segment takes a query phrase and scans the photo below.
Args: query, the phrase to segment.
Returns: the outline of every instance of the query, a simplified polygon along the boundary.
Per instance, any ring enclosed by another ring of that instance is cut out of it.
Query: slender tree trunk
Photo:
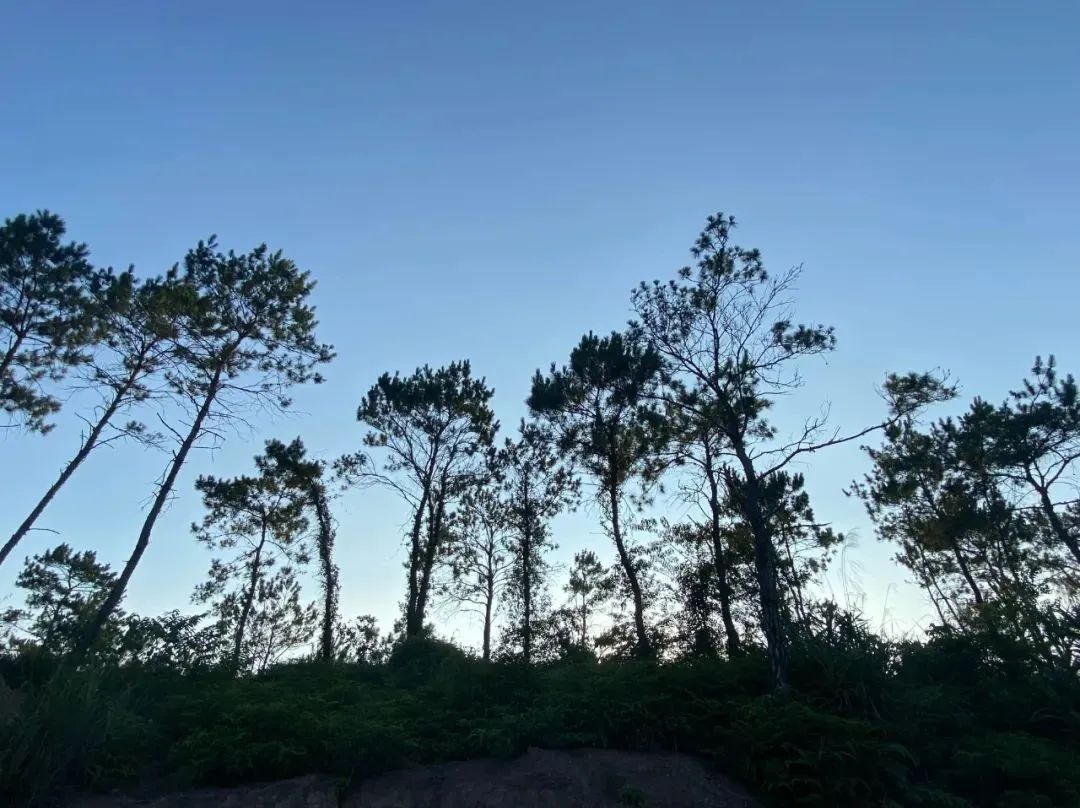
[[[581,646],[582,650],[587,650],[587,645],[588,608],[587,599],[587,595],[583,594],[582,596],[581,619]]]
[[[319,658],[325,662],[331,661],[334,656],[334,642],[333,631],[337,616],[338,570],[333,561],[333,549],[335,537],[334,527],[325,492],[321,483],[316,480],[311,482],[309,495],[316,513],[319,534],[318,546],[324,593],[324,603],[319,651]]]
[[[419,590],[419,574],[421,563],[421,542],[420,538],[423,526],[423,521],[430,493],[430,486],[426,485],[422,492],[413,521],[410,538],[411,540],[409,570],[409,591],[406,609],[406,637],[413,637],[419,634],[421,626],[416,623],[416,613]]]
[[[528,485],[523,488],[524,519],[521,538],[523,615],[522,636],[523,659],[526,665],[530,664],[532,660],[532,629],[533,625],[532,610],[532,590],[533,586],[532,575],[533,527],[530,502],[528,496]]]
[[[1059,539],[1070,551],[1076,561],[1080,564],[1080,544],[1061,521],[1060,516],[1053,507],[1053,503],[1048,491],[1045,486],[1036,485],[1029,473],[1028,477],[1038,492],[1042,508],[1055,534]]]
[[[220,390],[221,378],[226,363],[221,361],[216,368],[204,399],[189,430],[172,461],[165,478],[159,488],[141,529],[133,552],[127,561],[118,579],[79,643],[74,654],[76,662],[80,661],[96,642],[104,626],[124,596],[129,581],[148,545],[155,525],[169,497],[189,453],[202,431],[203,425]]]
[[[727,554],[721,527],[721,507],[719,487],[715,471],[712,467],[711,453],[706,445],[707,480],[709,485],[710,513],[710,537],[713,545],[714,565],[717,577],[717,590],[720,603],[721,617],[725,632],[725,646],[729,659],[738,656],[741,652],[741,644],[739,635],[733,619],[731,604],[731,592],[728,576]]]
[[[770,528],[764,514],[760,483],[751,459],[740,441],[734,441],[734,448],[743,471],[744,480],[740,482],[729,475],[729,486],[740,505],[754,537],[755,565],[759,590],[759,599],[762,616],[762,626],[766,641],[773,691],[779,693],[786,692],[788,685],[788,654],[787,639],[784,629],[777,577],[775,549]]]
[[[958,627],[960,623],[960,618],[949,597],[942,591],[941,586],[927,559],[921,546],[914,542],[910,547],[914,549],[921,564],[920,574],[926,583],[928,593],[930,593],[930,585],[937,591],[940,602],[931,593],[930,597],[942,621],[943,627],[949,624],[939,603],[943,602]]]
[[[234,672],[239,672],[240,667],[242,642],[247,623],[251,612],[256,592],[261,564],[261,557],[267,538],[268,530],[264,514],[259,543],[256,548],[252,559],[248,585],[234,637],[232,655]]]
[[[950,537],[949,544],[961,573],[971,590],[976,604],[980,606],[984,604],[984,597],[973,576],[958,542]]]
[[[613,480],[608,485],[608,494],[611,511],[611,520],[612,534],[624,572],[630,585],[633,601],[635,630],[637,642],[636,655],[642,658],[651,657],[652,651],[644,620],[644,603],[639,577],[627,550],[622,536],[619,513],[619,489]]]
[[[789,535],[783,531],[782,537],[785,554],[788,562],[788,568],[786,584],[790,591],[795,613],[801,624],[805,626],[807,622],[807,617],[805,609],[802,586],[797,574],[796,565]]]
[[[432,574],[439,547],[445,510],[445,481],[443,479],[432,518],[429,524],[429,533],[427,545],[424,549],[423,560],[414,616],[415,624],[415,634],[419,634],[422,630],[426,613],[426,606],[430,589]]]
[[[58,477],[41,498],[30,513],[0,550],[0,566],[4,562],[20,541],[29,531],[56,495],[95,448],[102,434],[130,391],[135,381],[135,374],[130,374],[122,386],[118,389],[98,420],[93,426],[82,446],[72,459],[65,466]]]
[[[494,597],[494,577],[492,573],[492,569],[489,565],[489,572],[486,584],[483,635],[482,655],[485,662],[490,661],[491,651],[491,639],[492,617]]]

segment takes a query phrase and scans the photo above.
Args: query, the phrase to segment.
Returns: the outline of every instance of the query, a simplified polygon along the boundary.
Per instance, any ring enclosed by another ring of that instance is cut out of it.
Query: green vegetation
[[[44,660],[8,660],[3,677],[15,689],[4,692],[0,749],[0,789],[23,798],[45,796],[64,786],[98,790],[153,781],[159,785],[229,784],[323,772],[356,779],[407,763],[513,755],[533,746],[680,750],[703,755],[777,805],[1068,806],[1080,801],[1080,689],[1074,677],[1043,675],[1016,659],[989,659],[977,638],[943,634],[924,644],[889,644],[876,639],[849,617],[839,615],[817,635],[792,644],[790,695],[780,698],[766,694],[767,660],[759,648],[734,661],[701,660],[662,664],[647,661],[559,662],[531,666],[481,662],[443,643],[415,639],[399,647],[386,664],[322,664],[315,661],[280,665],[252,677],[236,678],[224,670],[181,673],[139,666],[53,675]]]
[[[51,213],[8,219],[0,232],[0,396],[8,427],[37,440],[61,414],[73,388],[100,393],[79,449],[0,550],[2,565],[100,445],[156,445],[169,450],[132,552],[118,573],[75,538],[27,556],[15,582],[21,599],[0,616],[0,795],[17,803],[47,804],[69,791],[230,784],[322,772],[358,779],[403,764],[521,753],[528,746],[679,750],[701,755],[778,806],[1075,806],[1080,799],[1080,393],[1050,357],[998,406],[976,397],[961,415],[930,420],[926,408],[953,400],[958,392],[940,376],[916,371],[886,377],[881,418],[844,433],[812,415],[794,435],[784,435],[773,414],[800,383],[805,362],[837,347],[831,327],[796,323],[790,299],[798,273],[767,274],[760,253],[731,244],[734,219],[712,216],[692,250],[696,265],[634,291],[626,331],[582,337],[566,362],[535,373],[518,436],[501,440],[492,389],[467,361],[380,376],[357,407],[363,449],[334,458],[310,458],[301,439],[266,441],[251,470],[194,480],[205,513],[190,532],[216,555],[191,600],[207,611],[146,616],[125,611],[124,596],[194,447],[219,442],[251,412],[289,407],[292,387],[315,382],[334,351],[317,340],[310,275],[264,246],[239,255],[202,242],[162,278],[94,269],[84,245],[63,245],[64,223]],[[839,444],[881,440],[865,448],[870,468],[850,488],[938,615],[921,637],[878,637],[860,617],[823,596],[822,577],[845,537],[815,515],[799,462]],[[364,484],[385,486],[401,499],[406,553],[401,618],[386,632],[370,616],[342,617],[335,545],[352,535],[332,515],[338,493]],[[555,516],[588,502],[605,539],[577,553],[569,571],[552,564]],[[471,609],[481,618],[477,656],[439,639],[434,615]],[[305,572],[318,581],[318,598],[304,592]],[[673,495],[688,507],[663,511]]]

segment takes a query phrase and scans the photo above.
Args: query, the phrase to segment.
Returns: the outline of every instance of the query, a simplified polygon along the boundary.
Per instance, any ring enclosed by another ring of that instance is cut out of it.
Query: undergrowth
[[[482,663],[438,642],[409,643],[383,665],[292,663],[246,679],[211,671],[184,675],[164,669],[112,668],[72,672],[43,659],[7,658],[0,665],[0,792],[17,804],[45,804],[70,792],[234,784],[323,772],[355,780],[405,764],[489,756],[514,756],[530,746],[671,750],[699,754],[776,806],[991,806],[1001,808],[1080,805],[1080,689],[1074,676],[1056,676],[971,655],[965,645],[945,640],[913,645],[847,649],[801,646],[794,648],[791,692],[781,697],[765,694],[765,660],[754,652],[734,661],[567,663],[530,667]]]

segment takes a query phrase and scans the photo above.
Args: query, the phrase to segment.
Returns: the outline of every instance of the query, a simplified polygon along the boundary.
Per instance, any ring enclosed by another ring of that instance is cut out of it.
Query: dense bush
[[[420,640],[401,645],[384,665],[293,663],[244,679],[212,671],[182,674],[134,667],[75,672],[56,670],[42,659],[6,659],[0,669],[7,684],[0,697],[0,788],[18,802],[42,803],[67,789],[100,790],[154,783],[158,788],[206,784],[224,785],[320,772],[358,779],[405,763],[518,754],[531,745],[554,747],[592,746],[645,750],[676,750],[703,755],[777,806],[1070,806],[1080,804],[1080,687],[1074,679],[1007,666],[974,652],[974,642],[945,636],[922,644],[889,645],[877,639],[854,645],[823,641],[795,644],[790,695],[768,696],[765,658],[753,651],[734,661],[570,663],[536,666],[482,663],[443,643]]]

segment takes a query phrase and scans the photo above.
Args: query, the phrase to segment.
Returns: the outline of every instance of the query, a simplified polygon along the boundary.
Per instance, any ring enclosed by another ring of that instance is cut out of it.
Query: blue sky
[[[186,531],[199,506],[191,484],[198,472],[244,473],[266,437],[302,435],[313,451],[330,457],[360,445],[355,405],[379,372],[468,357],[496,388],[496,408],[505,426],[518,422],[532,371],[564,357],[584,331],[619,328],[628,316],[628,290],[639,281],[668,276],[681,264],[706,214],[721,210],[740,219],[739,241],[762,248],[769,267],[804,264],[798,313],[836,326],[840,350],[827,362],[807,367],[808,388],[777,410],[783,426],[830,400],[835,424],[857,428],[881,416],[874,388],[888,370],[947,367],[969,393],[997,400],[1019,381],[1036,353],[1056,352],[1064,370],[1080,368],[1073,313],[1080,286],[1077,190],[1080,186],[1080,10],[1073,3],[925,2],[853,3],[247,3],[9,3],[1,32],[0,216],[45,206],[66,217],[72,237],[89,242],[97,262],[161,272],[198,239],[215,232],[225,247],[278,246],[316,277],[321,336],[339,349],[324,386],[298,392],[296,416],[261,422],[189,466],[130,589],[129,608],[149,612],[182,607],[209,560]],[[130,552],[152,482],[165,458],[121,447],[93,458],[40,523],[119,564]],[[846,557],[876,622],[887,614],[904,628],[928,614],[842,487],[866,467],[852,447],[818,457],[806,469],[818,515],[859,538]],[[344,610],[391,619],[404,584],[399,537],[405,511],[387,494],[363,491],[338,503]],[[0,485],[4,519],[13,529],[79,438],[70,416],[48,438],[4,436]],[[557,522],[558,560],[587,545],[611,553],[587,512]],[[19,559],[58,540],[41,532],[20,546]],[[0,593],[9,592],[15,564],[0,572]]]

